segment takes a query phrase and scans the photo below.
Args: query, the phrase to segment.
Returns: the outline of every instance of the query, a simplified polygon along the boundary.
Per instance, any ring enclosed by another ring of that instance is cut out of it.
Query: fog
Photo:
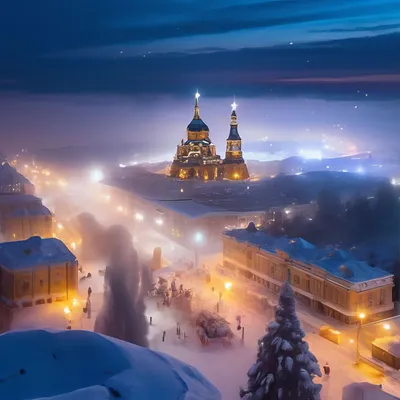
[[[78,223],[82,238],[81,256],[83,261],[92,261],[101,263],[106,268],[103,306],[96,319],[94,331],[141,346],[148,346],[148,324],[145,314],[145,307],[144,300],[151,283],[151,277],[148,268],[140,263],[138,255],[133,246],[133,238],[127,229],[121,225],[116,225],[106,228],[99,223],[94,216],[86,212],[77,217]]]

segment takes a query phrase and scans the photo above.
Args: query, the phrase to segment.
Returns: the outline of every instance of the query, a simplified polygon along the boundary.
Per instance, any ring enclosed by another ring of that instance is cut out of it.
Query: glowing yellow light
[[[77,299],[73,298],[75,299],[72,299],[72,306],[75,307],[79,305],[79,301],[78,303]]]
[[[384,324],[383,326],[385,330],[390,330],[390,325],[388,324]]]
[[[74,242],[71,243],[71,248],[74,250],[76,250],[76,243]]]
[[[63,230],[63,225],[60,223],[58,223],[57,226],[57,228],[61,230],[62,228]]]
[[[362,321],[366,316],[365,313],[360,313],[359,316],[359,317]]]
[[[239,174],[237,173],[235,173],[234,176],[235,179],[238,179],[239,178]]]
[[[230,290],[232,286],[232,283],[230,282],[226,282],[225,285],[224,284],[226,290]]]
[[[353,344],[354,343],[354,339],[350,339],[349,342],[349,343]]]
[[[65,307],[64,310],[64,314],[67,315],[71,313],[70,309],[68,308],[70,307]]]

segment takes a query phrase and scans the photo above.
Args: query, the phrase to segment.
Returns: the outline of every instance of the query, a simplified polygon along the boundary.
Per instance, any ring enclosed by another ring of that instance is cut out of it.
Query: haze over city
[[[115,400],[297,400],[400,400],[400,137],[400,2],[393,0],[265,0],[200,2],[184,0],[44,2],[4,3],[0,16],[0,310],[0,399],[15,400]]]

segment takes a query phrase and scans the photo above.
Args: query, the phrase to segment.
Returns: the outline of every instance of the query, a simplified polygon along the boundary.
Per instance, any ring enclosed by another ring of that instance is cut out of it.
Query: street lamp
[[[198,247],[203,241],[204,237],[202,233],[197,231],[194,237],[195,247],[194,245],[195,257],[195,268],[198,268]]]
[[[385,323],[383,326],[384,329],[386,330],[390,330],[390,328],[391,328],[389,324]]]
[[[359,344],[359,339],[362,323],[366,316],[365,313],[360,313],[359,316],[358,327],[357,331],[356,346],[356,362],[358,362],[360,357]]]

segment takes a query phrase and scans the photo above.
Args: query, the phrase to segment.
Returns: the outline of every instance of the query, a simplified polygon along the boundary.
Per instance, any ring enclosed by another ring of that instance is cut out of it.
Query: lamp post
[[[362,323],[366,316],[365,313],[360,313],[359,316],[358,326],[357,330],[356,345],[356,362],[359,362],[360,355],[359,346],[359,339]]]

